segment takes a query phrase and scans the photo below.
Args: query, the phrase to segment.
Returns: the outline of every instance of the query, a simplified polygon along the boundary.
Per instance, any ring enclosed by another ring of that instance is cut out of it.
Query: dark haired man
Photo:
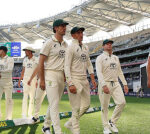
[[[0,49],[0,100],[1,100],[3,92],[5,92],[6,106],[6,120],[11,120],[12,118],[12,110],[13,106],[12,93],[13,88],[12,77],[12,73],[14,65],[14,59],[10,57],[9,57],[6,55],[8,50],[7,51],[7,47],[3,46],[1,46]],[[0,108],[0,121],[2,116],[1,113],[1,106]]]
[[[59,108],[59,102],[63,93],[64,89],[64,67],[65,51],[67,47],[67,43],[63,40],[63,36],[65,35],[66,31],[66,27],[68,24],[67,22],[61,19],[57,19],[59,20],[55,20],[53,24],[53,32],[55,33],[53,37],[47,41],[45,43],[42,49],[41,48],[40,57],[39,69],[40,77],[40,87],[42,90],[46,90],[49,106],[47,112],[47,113],[42,130],[44,134],[50,134],[50,123],[52,122],[54,128],[55,134],[62,134],[61,127],[60,127]]]

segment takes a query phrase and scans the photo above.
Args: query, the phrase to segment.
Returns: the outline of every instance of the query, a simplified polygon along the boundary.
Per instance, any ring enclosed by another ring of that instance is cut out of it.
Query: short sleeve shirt
[[[28,78],[27,79],[31,77],[31,76],[38,64],[38,60],[39,61],[37,57],[34,56],[30,59],[28,59],[28,57],[25,58],[23,62],[23,67],[25,67],[24,78],[24,79]]]
[[[47,70],[59,70],[63,71],[64,69],[64,63],[65,53],[67,46],[68,46],[66,42],[64,40],[61,44],[53,35],[52,39],[50,39],[45,43],[40,52],[40,54],[47,56],[47,58],[44,64],[44,69]]]

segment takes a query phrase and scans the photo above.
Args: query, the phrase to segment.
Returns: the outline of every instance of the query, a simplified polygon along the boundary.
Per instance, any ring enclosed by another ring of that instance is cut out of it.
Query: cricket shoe
[[[45,127],[43,126],[42,130],[43,134],[51,134],[50,129],[49,127]]]
[[[33,124],[41,122],[40,121],[40,119],[38,118],[32,117],[32,121],[30,122]]]
[[[64,124],[64,128],[65,127],[71,130],[72,133],[73,131],[73,129],[72,122],[68,121]]]
[[[109,119],[108,125],[109,123],[109,127],[111,130],[112,131],[116,134],[118,134],[118,130],[114,123],[110,120]]]
[[[111,130],[109,128],[105,127],[103,131],[103,134],[112,134]]]

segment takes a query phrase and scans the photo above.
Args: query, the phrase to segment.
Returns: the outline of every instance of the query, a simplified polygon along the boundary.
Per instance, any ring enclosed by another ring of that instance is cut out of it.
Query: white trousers
[[[64,89],[64,75],[63,71],[46,71],[45,74],[46,90],[48,100],[49,104],[49,105],[46,116],[44,123],[44,127],[50,127],[50,126],[51,120],[54,128],[55,134],[62,134],[60,125],[59,108],[59,102],[63,93]]]
[[[87,79],[72,79],[72,80],[74,84],[77,89],[77,94],[72,94],[68,89],[69,99],[72,109],[72,116],[70,120],[68,121],[71,122],[72,122],[73,130],[73,134],[79,134],[80,132],[79,120],[82,115],[87,111],[90,106],[90,90],[89,83]]]
[[[37,118],[39,117],[39,114],[41,106],[42,103],[46,94],[46,91],[40,89],[42,88],[39,87],[39,83],[38,86],[36,90],[35,101],[34,113],[34,117]]]
[[[9,81],[5,80],[0,80],[0,102],[3,94],[4,93],[5,93],[6,105],[6,121],[7,119],[10,120],[12,119],[12,115],[13,105],[12,94],[13,86],[12,81],[8,80]],[[2,116],[1,109],[1,104],[0,106],[0,121]]]
[[[22,109],[22,117],[32,117],[33,110],[34,106],[34,101],[36,86],[36,80],[32,80],[30,87],[24,79],[23,84],[23,94]],[[28,96],[29,98],[29,107],[28,104]]]
[[[116,123],[119,118],[124,107],[126,103],[124,95],[121,87],[119,83],[120,82],[116,82],[110,83],[112,82],[106,82],[107,85],[110,91],[110,94],[105,94],[103,91],[102,87],[100,85],[98,86],[99,92],[99,97],[101,105],[101,110],[102,108],[101,115],[103,126],[104,127],[108,127],[108,109],[110,101],[111,96],[112,97],[116,105],[112,115],[111,120],[114,123]]]

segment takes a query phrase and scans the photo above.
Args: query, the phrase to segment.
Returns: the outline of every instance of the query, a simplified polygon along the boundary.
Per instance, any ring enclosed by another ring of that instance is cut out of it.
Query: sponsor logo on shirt
[[[65,56],[65,50],[60,50],[59,52],[59,56],[60,58],[64,58]]]
[[[4,65],[0,65],[0,70],[4,70]]]
[[[87,61],[87,57],[86,54],[81,54],[81,60],[82,62],[86,62]]]
[[[117,67],[116,63],[110,63],[110,69],[116,69],[116,65]]]
[[[28,63],[27,66],[27,68],[32,68],[32,64],[30,63]]]

